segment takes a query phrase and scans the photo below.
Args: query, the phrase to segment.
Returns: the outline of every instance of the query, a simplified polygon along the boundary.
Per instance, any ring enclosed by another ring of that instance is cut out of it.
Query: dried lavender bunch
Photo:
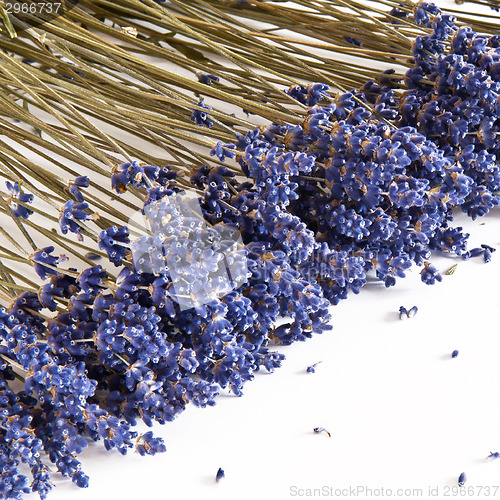
[[[466,256],[466,233],[450,225],[454,209],[460,207],[472,217],[481,216],[498,203],[496,194],[498,171],[493,159],[498,144],[491,137],[495,107],[485,105],[496,96],[496,38],[476,35],[430,4],[420,3],[414,17],[425,25],[413,48],[414,61],[403,82],[390,71],[354,90],[333,96],[328,83],[294,83],[274,101],[260,104],[237,97],[233,101],[274,120],[255,130],[217,110],[210,97],[223,97],[227,92],[208,90],[206,99],[192,101],[186,93],[168,97],[186,116],[171,121],[160,141],[167,141],[168,134],[194,141],[212,151],[194,155],[176,144],[173,166],[156,159],[118,161],[119,155],[140,157],[140,153],[94,127],[83,112],[84,101],[70,95],[81,83],[80,69],[62,60],[72,79],[57,96],[45,87],[55,83],[50,73],[5,54],[8,68],[4,78],[22,88],[33,75],[42,78],[28,94],[29,105],[51,106],[66,128],[45,125],[29,112],[16,110],[16,114],[61,141],[52,150],[112,177],[106,189],[96,180],[75,174],[69,184],[47,178],[47,173],[7,147],[1,154],[11,167],[4,172],[11,179],[0,209],[15,220],[20,234],[34,250],[30,255],[4,230],[7,242],[20,252],[0,245],[0,295],[10,305],[1,312],[1,367],[3,460],[2,493],[5,498],[18,498],[29,491],[29,480],[19,471],[19,463],[28,464],[33,480],[31,488],[44,498],[51,487],[47,466],[40,456],[42,449],[60,472],[84,488],[88,481],[76,458],[91,438],[123,453],[134,446],[140,454],[164,452],[164,444],[149,432],[139,437],[129,428],[140,418],[150,425],[173,420],[189,402],[199,406],[213,405],[220,389],[229,388],[236,396],[261,367],[273,371],[284,359],[272,346],[300,341],[330,328],[329,305],[362,288],[370,271],[391,287],[412,263],[422,265],[422,281],[430,285],[441,278],[436,268],[426,260],[434,250]],[[151,225],[144,233],[91,191],[99,186],[107,193],[111,186],[117,191],[114,202],[129,208],[139,207]],[[107,119],[125,120],[118,112],[118,89],[137,103],[138,94],[119,83],[104,97],[114,106]],[[465,102],[464,109],[431,112],[456,93]],[[81,63],[101,93],[105,86],[85,59],[90,56],[80,46]],[[4,260],[35,269],[42,284],[3,264]],[[241,238],[241,250],[246,262],[242,273],[232,252],[235,231]],[[209,72],[190,88],[215,88],[218,76]],[[33,221],[36,216],[60,225],[60,234],[52,233]],[[468,85],[459,89],[448,76],[464,69]],[[83,134],[65,116],[73,108],[81,114]],[[478,116],[463,135],[461,121],[468,108]],[[448,69],[458,61],[445,52],[458,44],[464,64]],[[57,246],[80,261],[63,266],[67,256],[53,255]],[[187,137],[174,126],[187,127],[192,120],[199,128]],[[195,204],[175,202],[186,192],[196,193]],[[222,262],[231,271],[226,283],[218,281]],[[60,47],[55,23],[47,45]],[[99,266],[80,251],[85,248],[103,259]],[[23,392],[12,392],[13,376],[25,383]],[[58,217],[38,206],[41,202],[61,210]],[[296,102],[292,112],[279,110],[282,103]],[[29,175],[38,179],[48,192],[30,182]],[[165,15],[159,18],[178,25],[179,19]],[[210,129],[213,142],[198,138]],[[70,137],[78,137],[78,148],[70,147]],[[456,160],[467,154],[477,155],[469,161]],[[34,136],[20,129],[21,135],[35,142]],[[164,120],[153,125],[155,132],[165,125]],[[78,149],[94,159],[89,164]],[[41,235],[50,245],[37,245]],[[57,168],[71,172],[61,161]],[[150,79],[156,71],[146,67]]]

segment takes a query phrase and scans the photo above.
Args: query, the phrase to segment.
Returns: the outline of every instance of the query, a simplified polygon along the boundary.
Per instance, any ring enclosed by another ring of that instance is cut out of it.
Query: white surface
[[[361,292],[333,308],[333,331],[280,350],[288,355],[283,367],[272,375],[258,374],[253,382],[247,384],[244,397],[221,396],[216,407],[204,409],[190,408],[174,422],[154,429],[166,440],[167,452],[152,458],[106,452],[100,444],[93,444],[82,454],[84,469],[91,478],[89,490],[79,490],[68,481],[58,480],[51,499],[118,499],[161,498],[240,500],[302,498],[291,496],[291,488],[354,487],[391,488],[395,498],[398,488],[423,488],[422,498],[428,498],[428,487],[439,487],[442,498],[445,486],[455,486],[460,472],[468,473],[467,486],[500,485],[500,461],[484,462],[490,451],[500,451],[500,333],[498,329],[500,260],[500,210],[474,223],[460,216],[471,234],[471,248],[485,242],[499,248],[488,265],[480,257],[466,262],[440,256],[430,259],[443,273],[455,262],[460,263],[455,273],[433,287],[422,284],[416,267],[395,287],[387,289],[379,282],[370,283]],[[420,307],[416,317],[400,322],[397,313],[400,305]],[[226,471],[226,478],[217,484],[214,477],[220,466]],[[318,425],[330,430],[332,437],[312,432]],[[321,360],[314,375],[306,373],[307,366]],[[450,359],[454,348],[460,351],[458,358]]]

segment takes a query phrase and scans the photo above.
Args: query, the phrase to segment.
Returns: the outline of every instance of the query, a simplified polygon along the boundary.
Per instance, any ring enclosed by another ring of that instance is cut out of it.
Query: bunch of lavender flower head
[[[52,245],[37,250],[31,257],[35,270],[43,283],[39,290],[23,292],[0,315],[1,460],[0,491],[4,498],[18,498],[32,489],[44,499],[52,484],[42,451],[64,476],[70,476],[79,487],[89,484],[76,457],[92,438],[123,453],[134,446],[141,455],[165,451],[164,443],[150,432],[139,436],[129,428],[142,419],[148,426],[173,420],[190,402],[198,406],[213,405],[221,389],[229,388],[236,396],[261,367],[273,372],[285,356],[272,350],[272,344],[290,344],[330,329],[329,306],[362,288],[370,271],[390,287],[414,263],[422,267],[422,281],[431,285],[442,277],[428,260],[433,250],[467,257],[467,234],[450,224],[458,206],[474,219],[498,204],[497,130],[500,47],[496,36],[488,38],[455,26],[454,20],[426,2],[416,6],[415,18],[433,28],[432,34],[417,38],[414,46],[415,66],[407,72],[405,93],[397,94],[389,78],[367,82],[361,89],[333,96],[327,84],[293,85],[286,93],[309,107],[307,116],[301,125],[270,124],[243,135],[238,133],[233,143],[215,145],[210,154],[240,166],[241,175],[220,164],[195,168],[188,182],[199,197],[183,199],[187,183],[170,167],[158,167],[135,161],[116,166],[111,181],[118,194],[132,187],[146,193],[142,215],[147,221],[147,229],[138,235],[136,225],[103,228],[98,237],[99,246],[118,273],[115,281],[104,265],[63,269]],[[63,205],[60,216],[61,231],[82,238],[86,224],[94,220],[82,189],[89,187],[88,179],[80,176],[69,185],[72,198]],[[15,201],[31,203],[32,198],[10,183],[15,217],[29,218],[32,211]],[[210,106],[202,104],[207,111],[193,114],[197,125],[210,127]],[[24,391],[14,392],[11,383],[15,376],[24,381]],[[22,469],[28,467],[32,477],[31,487]]]
[[[467,257],[479,253],[466,251],[467,234],[452,225],[453,209],[459,207],[473,218],[484,215],[500,201],[496,193],[500,180],[495,122],[498,112],[495,107],[500,89],[500,74],[493,73],[494,62],[500,55],[496,37],[479,36],[466,27],[457,29],[451,16],[442,15],[437,7],[423,2],[417,5],[415,18],[433,26],[432,34],[417,38],[414,45],[415,65],[407,74],[408,89],[401,97],[392,89],[388,78],[367,82],[360,90],[329,97],[327,85],[316,83],[306,87],[294,86],[285,92],[311,107],[302,125],[288,126],[273,124],[238,137],[235,143],[216,146],[211,153],[223,161],[229,155],[236,158],[253,185],[246,194],[245,203],[253,202],[243,211],[251,212],[262,228],[257,237],[275,238],[275,244],[286,253],[302,275],[316,278],[327,298],[334,303],[347,296],[349,289],[356,293],[366,282],[366,273],[371,270],[390,287],[414,263],[422,265],[421,280],[431,285],[442,277],[428,260],[433,250]],[[464,88],[457,82],[454,89],[446,86],[442,79],[458,78],[467,74],[468,85]],[[460,55],[443,54],[445,38]],[[467,60],[476,60],[476,67],[467,61],[465,71],[448,66]],[[237,217],[227,209],[222,217],[237,223]],[[481,59],[484,69],[477,67]]]
[[[175,202],[181,190],[170,167],[158,168],[135,162],[119,165],[111,182],[120,192],[130,185],[146,190],[147,198],[143,211],[150,224],[147,233],[131,241],[128,228],[111,226],[99,233],[99,247],[108,253],[109,262],[120,268],[115,283],[100,264],[80,271],[58,269],[61,259],[53,255],[54,246],[39,249],[31,255],[35,270],[46,283],[36,292],[23,292],[1,315],[1,334],[5,344],[0,355],[5,364],[4,385],[8,386],[13,367],[24,382],[24,392],[4,398],[7,422],[24,417],[19,431],[33,437],[21,454],[22,460],[29,464],[34,481],[32,488],[44,498],[50,486],[47,468],[41,461],[39,450],[43,450],[61,473],[83,488],[88,482],[76,457],[87,444],[86,437],[96,440],[102,439],[107,449],[117,448],[122,454],[134,446],[142,454],[164,451],[164,444],[150,433],[139,436],[129,429],[139,418],[149,425],[171,421],[191,402],[198,406],[213,405],[220,388],[229,387],[234,394],[241,395],[243,384],[262,367],[271,372],[279,366],[284,356],[269,349],[271,340],[287,343],[305,338],[329,328],[328,304],[315,280],[303,277],[279,246],[240,233],[245,242],[234,252],[234,225],[222,223],[207,224],[201,215],[210,207],[216,210],[217,202],[210,204],[210,197],[231,185],[244,199],[245,187],[229,177],[225,167],[214,168],[192,182],[197,186],[208,180],[209,187],[198,213],[185,204]],[[19,448],[16,435],[11,440],[5,427],[7,469],[3,476],[7,495],[15,498],[27,491],[28,479],[17,471]],[[81,239],[83,225],[93,217],[87,213],[85,198],[79,188],[71,191],[75,201],[66,202],[60,214],[61,231],[74,232]],[[216,282],[221,261],[231,272],[228,287]],[[71,185],[85,188],[87,179],[77,178]],[[233,265],[243,254],[246,260],[243,268]],[[289,322],[274,328],[280,316],[287,317]],[[213,293],[200,298],[200,284],[203,291],[210,287]],[[253,216],[242,214],[242,221],[250,222]],[[45,309],[53,313],[50,317],[42,315]],[[190,303],[179,298],[195,298]]]

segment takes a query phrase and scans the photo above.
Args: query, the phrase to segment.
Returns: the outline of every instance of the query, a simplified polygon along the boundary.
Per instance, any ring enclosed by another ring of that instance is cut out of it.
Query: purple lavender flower
[[[104,286],[103,280],[106,280],[107,275],[103,268],[99,265],[89,268],[88,268],[81,272],[77,280],[78,284],[85,293],[88,293],[93,295],[97,295]]]
[[[362,42],[359,40],[353,37],[347,36],[343,36],[344,40],[348,43],[354,45],[358,47],[360,47],[362,46]]]
[[[413,317],[417,314],[418,310],[417,306],[413,306],[412,308],[408,310],[408,318],[412,318]]]
[[[8,201],[12,211],[14,217],[18,217],[26,219],[34,212],[23,205],[15,202],[17,201],[26,204],[32,204],[34,197],[32,194],[24,193],[21,189],[19,182],[12,183],[8,181],[6,181],[7,188],[11,194],[11,196]]]
[[[86,176],[80,176],[75,179],[69,183],[69,190],[70,194],[74,197],[77,203],[84,203],[84,198],[79,188],[89,188],[89,178]]]
[[[327,434],[329,438],[330,436],[331,438],[331,433],[329,431],[322,427],[317,427],[313,429],[314,433],[318,434],[323,432]]]
[[[417,314],[418,310],[417,306],[414,306],[408,310],[403,306],[400,306],[399,311],[399,320],[403,320],[414,317]]]
[[[122,261],[130,250],[129,246],[130,242],[128,229],[126,226],[122,227],[111,226],[110,228],[101,231],[99,235],[99,247],[101,250],[105,250],[108,255],[110,262],[114,263],[117,266],[121,265]]]
[[[67,234],[68,232],[72,232],[78,235],[79,239],[83,239],[81,232],[83,228],[83,222],[89,220],[96,220],[99,216],[96,214],[92,214],[87,213],[89,206],[87,203],[75,203],[71,200],[68,200],[62,207],[59,220],[60,227],[63,234]]]
[[[206,85],[211,85],[213,81],[214,82],[218,83],[220,79],[219,78],[218,76],[212,74],[208,74],[200,72],[198,73],[197,74],[198,80],[202,83]]]
[[[197,124],[195,125],[201,126],[205,126],[209,128],[213,127],[213,123],[209,116],[207,112],[198,109],[194,109],[190,119]],[[204,103],[204,99],[201,99],[196,105],[200,107],[209,110],[213,109]]]
[[[165,452],[166,448],[162,438],[158,438],[154,437],[152,431],[148,431],[140,436],[137,440],[136,445],[136,449],[140,455],[156,455],[154,454]]]
[[[321,100],[328,97],[329,86],[322,83],[317,82],[307,86],[295,85],[292,86],[284,92],[289,95],[298,101],[308,106],[314,106]]]
[[[315,363],[312,365],[307,367],[307,373],[315,373],[315,370],[318,364],[322,362],[321,361],[316,363]]]

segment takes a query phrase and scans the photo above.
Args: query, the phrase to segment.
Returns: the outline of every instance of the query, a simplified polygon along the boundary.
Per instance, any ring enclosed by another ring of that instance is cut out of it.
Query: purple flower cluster
[[[161,173],[161,169],[138,161],[131,162],[123,163],[114,168],[112,173],[111,180],[112,187],[119,193],[124,193],[129,185],[138,188],[150,186],[153,180],[157,180]]]
[[[329,300],[334,303],[346,296],[349,289],[357,293],[366,282],[366,273],[372,271],[388,286],[394,285],[397,277],[403,277],[412,262],[423,266],[433,249],[459,255],[465,254],[467,235],[459,228],[450,227],[452,208],[466,204],[477,185],[475,179],[467,174],[462,165],[449,156],[432,141],[411,126],[392,127],[378,117],[394,107],[397,99],[392,89],[379,90],[380,95],[374,103],[366,90],[339,95],[329,106],[312,106],[302,126],[269,126],[264,132],[260,129],[238,138],[235,144],[242,152],[237,157],[243,171],[252,182],[235,195],[231,204],[239,208],[239,215],[226,209],[216,212],[207,206],[210,217],[238,224],[242,233],[260,241],[266,240],[274,247],[285,253],[303,277],[316,280]],[[422,275],[422,280],[428,283],[441,279],[430,265]],[[226,199],[232,198],[222,184],[218,189],[219,198],[226,191]],[[375,104],[373,112],[355,103]],[[366,84],[366,88],[373,89],[373,84]]]
[[[280,366],[283,356],[270,348],[273,342],[288,343],[306,338],[329,327],[328,304],[314,280],[305,279],[290,262],[269,222],[262,221],[262,229],[270,236],[260,241],[245,233],[244,255],[249,263],[239,286],[234,285],[219,297],[190,308],[181,308],[171,275],[177,261],[165,269],[144,269],[135,260],[132,270],[124,259],[133,246],[126,227],[110,227],[99,234],[99,246],[108,253],[109,262],[121,267],[116,281],[110,287],[110,277],[101,265],[66,272],[58,269],[61,259],[55,256],[53,246],[40,249],[31,256],[40,279],[47,281],[38,291],[21,294],[8,310],[2,311],[0,333],[6,344],[1,353],[8,374],[11,363],[25,380],[25,391],[31,406],[23,410],[30,417],[23,425],[36,440],[27,444],[30,453],[39,457],[44,451],[63,476],[71,477],[78,486],[85,487],[89,483],[76,457],[87,444],[88,439],[102,440],[106,448],[125,453],[134,446],[140,454],[154,454],[165,450],[164,443],[148,432],[138,438],[129,428],[140,419],[149,425],[171,421],[190,403],[203,407],[213,404],[221,389],[227,388],[236,395],[241,395],[244,384],[261,368],[271,371]],[[175,176],[157,169],[148,177],[147,198],[144,209],[151,223],[151,238],[163,237],[163,250],[172,258],[180,241],[207,239],[213,245],[202,248],[202,264],[191,286],[196,286],[209,261],[217,256],[214,250],[226,246],[224,223],[217,225],[216,221],[234,202],[243,203],[245,192],[225,168],[218,167],[194,176],[192,184],[202,186],[205,193],[200,210],[212,218],[210,226],[200,224],[188,206],[180,207],[171,202],[179,192]],[[6,459],[7,475],[19,495],[29,490],[27,477],[19,475],[15,456],[11,453]],[[32,466],[33,488],[44,497],[50,488],[48,470],[41,461]],[[129,164],[115,169],[122,186],[142,182],[142,164]],[[237,185],[239,191],[234,200],[219,191]],[[247,193],[259,204],[267,193],[253,190]],[[72,216],[84,224],[87,217],[70,210]],[[253,215],[240,213],[241,221],[251,222]],[[282,316],[288,321],[276,328],[275,323]],[[273,203],[274,208],[289,204],[286,200]],[[47,319],[43,316],[44,309],[55,313]],[[170,218],[172,225],[161,222]],[[180,238],[172,238],[180,230]]]
[[[414,67],[408,71],[406,81],[408,88],[399,102],[398,126],[413,126],[437,145],[446,157],[454,159],[465,175],[473,181],[461,208],[474,219],[485,214],[493,207],[499,204],[500,200],[496,194],[500,187],[500,168],[497,161],[500,151],[498,116],[500,98],[500,43],[497,36],[486,36],[475,32],[468,26],[459,27],[452,16],[444,14],[435,6],[424,2],[417,5],[415,19],[433,29],[430,34],[417,37],[413,45]]]
[[[129,425],[110,414],[96,404],[95,393],[98,383],[88,377],[85,362],[72,357],[65,347],[53,348],[53,331],[62,332],[66,327],[68,336],[78,333],[68,313],[60,314],[46,325],[38,315],[44,307],[37,294],[26,292],[19,296],[8,310],[1,308],[0,313],[0,335],[2,339],[0,375],[0,432],[2,436],[1,459],[4,463],[2,478],[2,487],[5,498],[20,498],[21,494],[30,491],[27,478],[19,472],[18,467],[21,463],[29,466],[33,480],[31,488],[45,498],[51,487],[47,466],[42,459],[43,451],[54,464],[61,474],[70,477],[78,486],[87,487],[88,479],[75,456],[87,445],[86,436],[94,440],[103,439],[107,449],[116,448],[123,453],[132,446],[136,433],[129,431]],[[23,392],[14,393],[8,386],[8,381],[14,377],[11,366],[15,366],[24,380]],[[52,280],[63,296],[64,291],[61,275],[54,275]],[[41,341],[44,336],[49,341]],[[76,286],[76,281],[69,286]]]

